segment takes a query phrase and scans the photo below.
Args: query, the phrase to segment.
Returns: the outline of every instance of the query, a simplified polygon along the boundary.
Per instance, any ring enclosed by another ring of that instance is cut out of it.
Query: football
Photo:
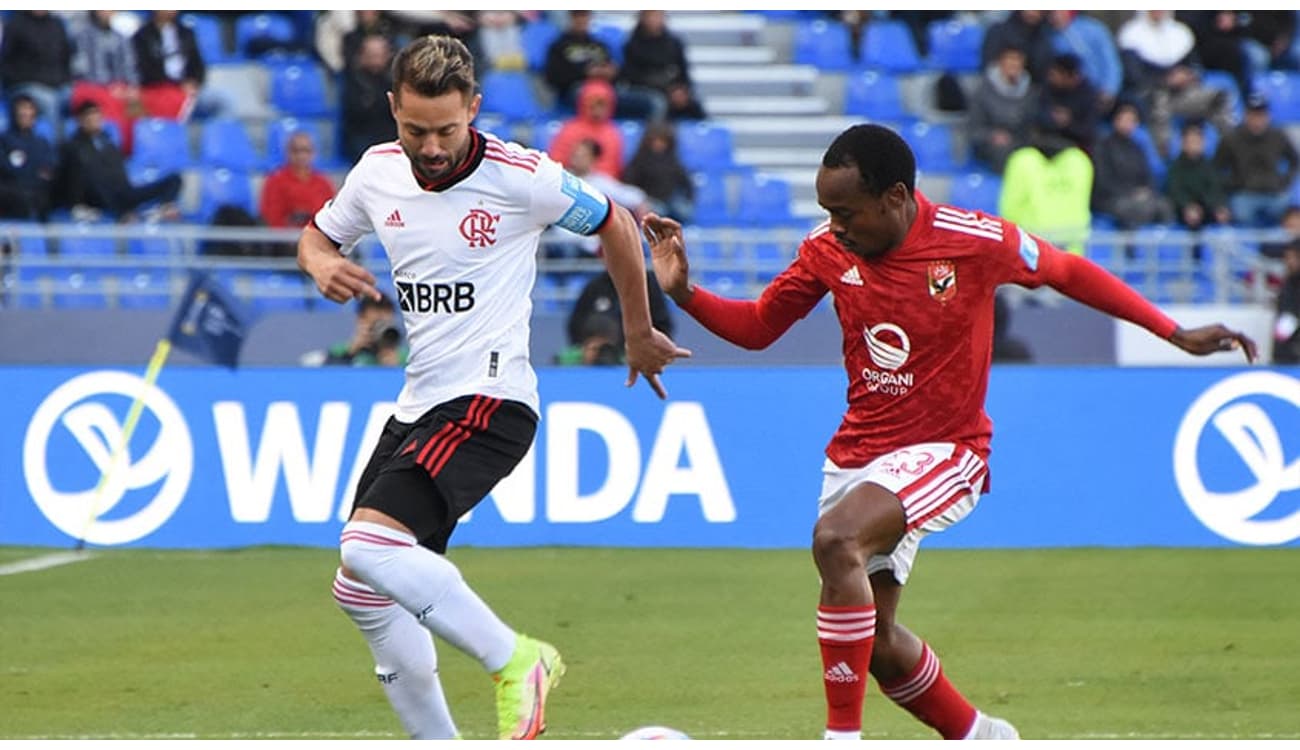
[[[689,736],[682,732],[671,728],[660,726],[644,726],[631,731],[621,737],[622,740],[690,740]]]

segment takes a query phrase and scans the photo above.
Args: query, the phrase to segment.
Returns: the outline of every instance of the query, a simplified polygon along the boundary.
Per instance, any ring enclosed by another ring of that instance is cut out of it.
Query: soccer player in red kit
[[[1012,724],[976,710],[945,677],[933,650],[894,618],[921,537],[957,523],[971,511],[987,486],[991,423],[983,408],[990,368],[995,288],[1007,282],[1033,288],[1046,284],[1076,300],[1142,327],[1196,356],[1240,347],[1251,362],[1257,351],[1251,339],[1220,324],[1185,330],[1121,281],[1088,260],[1064,252],[1001,218],[933,203],[914,189],[915,161],[909,145],[890,128],[859,124],[839,135],[825,154],[815,182],[819,201],[831,218],[806,236],[792,265],[771,282],[757,301],[727,300],[688,283],[688,267],[680,224],[651,214],[643,222],[659,283],[678,305],[718,336],[749,349],[766,348],[830,292],[843,330],[843,356],[849,379],[847,412],[828,447],[812,551],[822,582],[817,621],[827,707],[826,739],[859,739],[867,672],[875,677],[885,695],[948,739],[1016,739]]]

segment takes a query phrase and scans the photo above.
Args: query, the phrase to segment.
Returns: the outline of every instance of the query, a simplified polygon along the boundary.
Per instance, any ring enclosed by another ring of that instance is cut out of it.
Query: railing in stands
[[[298,267],[293,253],[299,231],[186,225],[113,225],[0,223],[0,307],[168,307],[177,300],[189,269],[209,269],[255,307],[294,310],[330,309]],[[1289,240],[1282,231],[1216,229],[1195,233],[1181,229],[1145,229],[1133,232],[1097,231],[1086,240],[1087,255],[1158,303],[1221,304],[1270,304],[1281,262],[1260,252],[1261,247]],[[686,243],[695,280],[728,296],[753,297],[789,263],[804,233],[800,228],[687,228]],[[539,256],[539,282],[533,295],[540,311],[565,311],[590,275],[602,269],[602,262],[560,233],[544,235]],[[390,289],[387,259],[372,234],[358,243],[357,257]],[[280,253],[279,257],[246,257],[217,254],[221,246]],[[1014,292],[1014,301],[1029,295],[1048,305],[1058,298],[1053,292]]]

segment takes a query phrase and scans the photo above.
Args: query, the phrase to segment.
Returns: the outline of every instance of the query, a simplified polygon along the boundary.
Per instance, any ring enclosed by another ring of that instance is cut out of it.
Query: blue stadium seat
[[[907,128],[906,136],[914,151],[918,169],[924,171],[942,173],[953,173],[966,165],[967,158],[955,154],[953,133],[948,125],[938,123],[916,122]]]
[[[1117,247],[1114,243],[1108,242],[1101,242],[1090,239],[1085,245],[1085,254],[1087,258],[1100,265],[1108,269],[1113,268],[1118,257]]]
[[[142,118],[135,121],[133,128],[133,144],[132,161],[143,167],[155,167],[166,172],[181,171],[190,165],[188,138],[185,125],[177,121],[160,118]]]
[[[206,166],[242,170],[252,170],[262,166],[262,159],[255,149],[242,120],[235,118],[220,118],[208,120],[202,127],[199,152],[200,162]]]
[[[111,257],[117,255],[117,244],[115,239],[98,234],[100,227],[95,225],[78,223],[72,226],[70,234],[64,236],[59,239],[59,256],[64,257],[73,257],[94,258]]]
[[[141,165],[132,160],[127,163],[128,180],[134,187],[157,181],[170,173],[156,167]],[[160,200],[154,199],[140,205],[137,209],[150,209],[160,205]]]
[[[531,142],[531,148],[548,153],[551,144],[556,136],[563,127],[564,122],[560,120],[547,120],[547,121],[536,123],[533,129],[533,134]]]
[[[127,242],[127,253],[130,255],[156,257],[169,257],[182,251],[179,245],[174,246],[173,241],[166,236],[167,232],[157,223],[146,223],[138,226],[146,236],[140,237],[131,237]]]
[[[266,168],[272,170],[284,165],[286,158],[286,148],[288,140],[295,132],[304,131],[310,135],[316,145],[318,154],[317,169],[326,169],[332,165],[332,161],[323,149],[325,124],[318,120],[301,119],[292,117],[286,117],[268,123],[266,137]]]
[[[994,214],[998,213],[998,206],[1002,183],[1000,176],[990,172],[971,172],[956,176],[951,185],[948,202],[952,205],[971,210],[979,210]]]
[[[6,223],[9,227],[20,226],[35,230],[29,234],[13,233],[17,253],[24,259],[37,258],[42,258],[49,255],[48,243],[43,231],[43,224],[36,222],[13,222],[6,219]],[[0,245],[9,238],[9,233],[5,232],[0,238]]]
[[[1300,122],[1300,73],[1277,71],[1256,74],[1253,80],[1254,89],[1268,98],[1273,122],[1280,124]]]
[[[201,170],[199,191],[200,195],[197,220],[205,224],[210,223],[217,209],[222,205],[232,205],[240,207],[252,214],[257,216],[257,208],[254,204],[251,182],[248,174],[223,168]]]
[[[984,27],[977,23],[965,23],[953,20],[932,21],[927,28],[929,47],[929,68],[957,73],[968,72],[977,72],[980,68],[980,53],[984,36]]]
[[[335,110],[329,100],[323,70],[314,62],[270,66],[270,75],[271,103],[284,114],[300,117],[324,116],[331,113]]]
[[[790,186],[786,181],[774,176],[759,173],[741,179],[738,200],[737,220],[749,226],[780,226],[792,223]]]
[[[1150,132],[1143,126],[1139,125],[1135,130],[1132,137],[1144,153],[1157,183],[1162,185],[1169,166],[1160,156]]]
[[[710,291],[723,296],[740,298],[747,296],[747,283],[743,272],[716,270],[714,271],[705,271],[700,274],[701,284]]]
[[[914,118],[904,108],[898,79],[887,72],[868,70],[846,76],[844,107],[845,114],[862,115],[874,121],[891,120],[909,120]]]
[[[694,184],[695,204],[694,223],[700,226],[719,226],[729,224],[731,220],[726,184],[721,176],[707,174],[703,172],[696,172],[691,176]]]
[[[308,305],[307,288],[303,281],[301,274],[293,272],[269,271],[260,271],[249,274],[247,278],[247,286],[254,311],[258,313],[276,311],[301,311],[306,309]]]
[[[677,132],[679,157],[684,166],[690,171],[704,171],[715,172],[729,169],[733,163],[732,135],[729,129],[719,124],[701,121],[679,125]]]
[[[1191,264],[1194,235],[1178,228],[1160,225],[1154,225],[1140,228],[1135,231],[1132,245],[1133,251],[1133,260],[1145,268],[1153,266],[1165,271],[1189,268]]]
[[[627,33],[618,27],[605,24],[592,24],[591,33],[596,39],[605,43],[609,48],[615,62],[622,66],[624,59],[623,48],[627,39]]]
[[[167,309],[171,303],[171,276],[166,269],[155,267],[129,267],[115,270],[110,274],[115,281],[117,291],[116,300],[118,308],[129,309]]]
[[[543,272],[538,274],[537,281],[534,287],[533,296],[535,311],[552,314],[568,313],[572,305],[561,300],[562,289],[556,274]]]
[[[544,68],[548,50],[552,42],[561,35],[561,30],[555,25],[544,19],[540,19],[529,23],[524,24],[521,30],[522,42],[527,63],[529,70],[540,71]]]
[[[259,13],[238,17],[235,26],[235,35],[236,49],[241,56],[247,58],[261,56],[254,51],[250,51],[250,47],[283,46],[291,46],[295,45],[296,31],[292,20],[285,16],[277,13]]]
[[[851,49],[851,41],[849,31],[845,25],[821,20],[800,23],[795,32],[793,61],[798,64],[809,64],[823,70],[847,70],[856,66]]]
[[[480,112],[473,121],[473,126],[479,131],[491,133],[506,141],[511,139],[510,127],[507,119],[497,114]]]
[[[180,23],[188,27],[194,32],[199,52],[205,64],[209,65],[232,61],[232,57],[226,50],[220,21],[214,17],[206,14],[184,13],[179,18]]]
[[[509,119],[524,120],[536,119],[544,114],[542,106],[538,102],[532,86],[530,74],[522,71],[489,71],[482,77],[481,86],[484,104],[493,112]]]
[[[101,270],[70,269],[66,268],[49,269],[53,290],[53,303],[56,308],[69,309],[103,309],[108,307],[108,300],[104,283],[105,273]]]
[[[635,153],[640,143],[644,133],[644,126],[641,122],[633,120],[622,120],[617,122],[623,137],[623,165],[627,164]]]
[[[906,23],[896,20],[873,20],[867,25],[861,47],[862,64],[867,67],[887,70],[898,73],[909,73],[918,70],[922,65],[912,34]]]

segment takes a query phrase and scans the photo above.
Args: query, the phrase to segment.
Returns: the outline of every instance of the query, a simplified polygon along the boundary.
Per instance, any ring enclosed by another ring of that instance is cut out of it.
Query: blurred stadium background
[[[296,229],[212,226],[220,205],[256,215],[267,176],[282,164],[288,136],[305,129],[317,144],[317,166],[339,186],[351,160],[341,131],[344,77],[317,48],[325,11],[296,11],[181,13],[208,67],[204,88],[224,104],[220,116],[134,119],[127,134],[113,127],[133,182],[180,174],[179,215],[128,222],[57,208],[46,222],[0,218],[0,381],[6,383],[0,471],[0,570],[75,544],[102,463],[89,430],[60,430],[45,406],[72,392],[120,420],[131,398],[100,383],[105,369],[142,369],[195,269],[210,271],[257,315],[238,372],[186,366],[165,371],[160,387],[179,407],[188,488],[173,515],[127,541],[130,550],[96,549],[87,563],[0,577],[0,738],[396,738],[398,725],[371,682],[364,648],[326,596],[339,510],[348,504],[349,470],[401,382],[396,371],[298,370],[302,355],[349,337],[355,311],[322,300],[290,256]],[[1238,372],[1239,354],[1197,362],[1046,290],[1006,289],[1009,328],[1042,367],[994,368],[989,408],[997,424],[997,490],[972,518],[923,556],[906,611],[975,700],[1015,720],[1028,738],[1300,738],[1292,627],[1300,594],[1294,574],[1300,384],[1292,367]],[[560,643],[575,670],[556,697],[554,738],[610,738],[641,724],[666,723],[707,739],[814,737],[821,716],[810,623],[816,574],[804,551],[822,446],[843,407],[838,326],[827,303],[765,353],[736,351],[676,313],[676,340],[696,353],[664,377],[676,401],[661,406],[642,388],[624,394],[616,374],[547,367],[541,374],[545,416],[531,485],[482,506],[451,555],[507,618]],[[933,200],[998,212],[1004,176],[974,156],[969,116],[937,106],[939,82],[955,82],[968,103],[978,94],[988,35],[1020,13],[769,11],[668,13],[668,29],[683,41],[702,118],[675,122],[680,155],[695,189],[687,242],[698,281],[729,296],[752,297],[789,262],[803,234],[821,220],[812,182],[825,145],[851,123],[874,120],[895,126],[917,150],[920,186]],[[1277,250],[1298,236],[1280,225],[1226,224],[1193,231],[1173,221],[1129,227],[1096,210],[1081,231],[1059,236],[1189,324],[1222,320],[1252,333],[1268,356],[1283,265]],[[523,61],[480,71],[485,100],[477,126],[544,150],[569,116],[542,79],[546,49],[568,22],[564,11],[515,15]],[[533,361],[543,367],[567,344],[566,315],[601,262],[560,235],[545,237],[535,298]],[[1240,119],[1250,92],[1267,94],[1275,126],[1300,143],[1300,74],[1293,69],[1294,12],[1288,37],[1241,75],[1204,69],[1202,79]],[[469,739],[489,736],[485,679],[451,648],[441,648],[450,697]],[[867,738],[929,737],[872,689]],[[617,57],[637,20],[635,12],[596,11],[591,30]],[[167,475],[133,485],[101,525],[142,517]],[[128,453],[151,454],[177,432],[152,402]],[[1277,501],[1245,520],[1231,515],[1254,483],[1276,490]],[[383,250],[369,237],[356,250],[391,292]],[[1154,176],[1170,169],[1146,126],[1135,133]],[[647,128],[641,120],[619,119],[626,160]],[[42,496],[79,503],[61,526]],[[1112,38],[1132,12],[1097,11]],[[39,126],[50,138],[75,126],[63,113]],[[89,412],[103,449],[118,426]],[[1210,364],[1200,372],[1113,366]],[[726,478],[721,490],[701,471],[713,461]],[[147,24],[148,12],[118,11],[119,22]],[[269,249],[252,256],[219,251],[238,244]],[[1210,418],[1250,401],[1214,432]],[[1287,203],[1300,204],[1300,181],[1287,187]],[[51,429],[35,449],[37,422]],[[73,29],[79,13],[56,14]],[[173,364],[200,363],[178,351]]]

